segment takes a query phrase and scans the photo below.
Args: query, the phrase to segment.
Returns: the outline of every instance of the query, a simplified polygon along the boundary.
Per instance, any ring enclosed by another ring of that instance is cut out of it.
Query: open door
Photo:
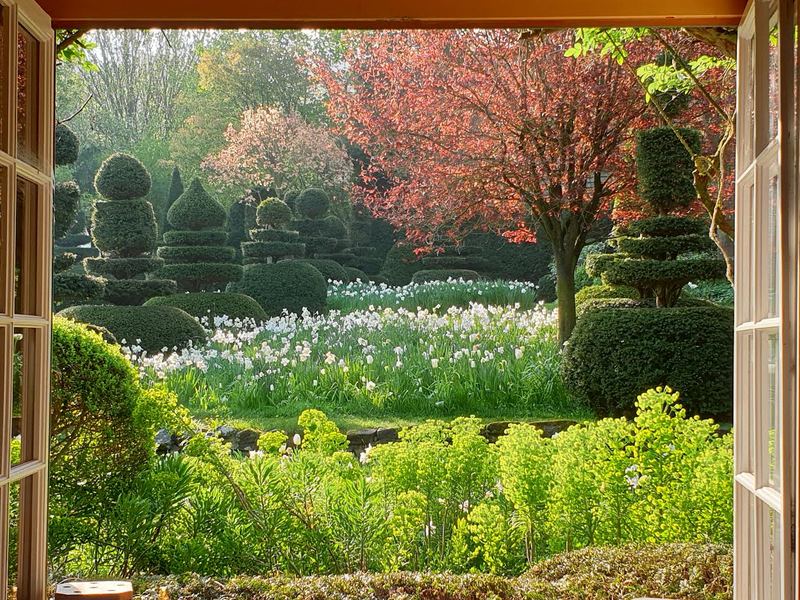
[[[795,598],[796,574],[794,509],[796,496],[797,308],[797,189],[795,89],[796,8],[793,0],[751,0],[739,28],[737,113],[736,222],[736,351],[734,423],[735,431],[735,599],[740,600],[789,600]]]
[[[49,18],[33,0],[0,0],[0,280],[0,387],[2,398],[0,409],[0,600],[16,587],[16,598],[43,600],[46,596],[47,465],[49,406],[49,367],[51,308],[51,238],[52,216],[55,41]]]

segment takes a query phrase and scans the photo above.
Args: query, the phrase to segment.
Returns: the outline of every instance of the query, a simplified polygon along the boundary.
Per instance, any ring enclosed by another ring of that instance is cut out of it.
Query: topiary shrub
[[[269,316],[276,316],[286,312],[301,314],[304,308],[313,313],[324,312],[327,302],[327,284],[322,274],[313,266],[302,261],[288,260],[272,264],[255,264],[246,266],[242,280],[228,285],[228,291],[245,294],[255,299]]]
[[[184,186],[180,172],[177,166],[174,166],[172,173],[171,180],[164,209],[162,225],[162,233],[165,233],[173,228],[172,227],[168,220],[167,215],[174,202],[184,193]]]
[[[110,261],[103,258],[88,258],[84,260],[84,265],[87,270],[96,275],[108,277],[116,279],[132,279],[139,276],[157,269],[163,265],[163,260],[158,258],[143,256],[131,258],[122,258]]]
[[[359,269],[352,267],[344,267],[348,278],[347,281],[350,282],[354,282],[358,281],[366,283],[371,280],[368,275]]]
[[[694,163],[692,157],[671,128],[667,127],[658,127],[637,132],[636,162],[639,193],[654,209],[657,215],[666,214],[678,208],[687,207],[696,197],[693,178]],[[695,154],[699,154],[701,149],[701,139],[700,132],[694,129],[678,128],[680,135],[688,144]]]
[[[166,264],[157,271],[158,277],[175,280],[181,291],[211,291],[221,289],[229,282],[238,280],[242,273],[241,265],[237,264],[236,250],[224,244],[226,233],[223,228],[226,216],[223,206],[206,192],[199,180],[195,178],[187,189],[171,206],[166,217],[173,229],[164,235],[165,245],[158,248],[158,255]]]
[[[579,306],[590,300],[597,299],[615,299],[622,298],[635,299],[640,297],[634,288],[626,286],[617,286],[602,284],[588,285],[577,292],[575,298],[576,306]]]
[[[97,303],[102,302],[105,295],[106,280],[102,278],[79,273],[62,271],[53,274],[53,306],[56,311],[73,305]]]
[[[94,203],[92,213],[92,237],[94,244],[106,258],[128,258],[150,253],[155,249],[157,241],[157,230],[155,216],[151,203],[143,198],[124,202],[99,200]]]
[[[584,312],[564,350],[562,372],[566,385],[578,398],[587,402],[602,414],[619,414],[631,411],[636,397],[645,390],[659,386],[668,386],[681,392],[681,402],[690,412],[728,418],[732,409],[733,369],[733,313],[730,308],[710,307],[662,309],[656,308],[602,308]]]
[[[294,203],[296,212],[303,217],[310,219],[318,219],[324,216],[328,211],[330,207],[330,199],[328,195],[324,190],[317,188],[308,188],[300,193]]]
[[[177,293],[177,283],[173,280],[157,279],[153,280],[137,279],[106,279],[104,302],[121,306],[135,306],[143,304],[146,300],[152,297]]]
[[[60,316],[80,322],[99,326],[105,328],[121,343],[138,346],[151,353],[160,351],[164,348],[168,349],[185,347],[191,343],[198,343],[206,340],[206,332],[192,316],[177,308],[170,306],[100,306],[82,305],[70,307],[58,313]]]
[[[164,297],[154,297],[146,302],[144,306],[172,306],[180,309],[196,318],[209,317],[213,319],[217,317],[228,317],[232,319],[252,319],[256,321],[263,321],[268,317],[256,300],[244,294],[225,292],[218,293],[213,292],[190,293],[176,294]]]
[[[325,259],[299,259],[294,262],[301,262],[309,264],[318,270],[323,276],[326,282],[331,281],[335,281],[346,282],[350,281],[347,269],[337,262],[333,260]]]
[[[398,242],[388,251],[384,264],[380,273],[392,286],[402,286],[410,283],[414,274],[423,268],[422,263],[413,251],[413,247],[409,244],[405,242]]]
[[[115,153],[105,160],[98,171],[94,181],[97,192],[107,199],[114,201],[123,201],[144,198],[149,193],[151,185],[150,175],[142,163],[131,155],[120,153]]]
[[[55,126],[55,165],[70,165],[76,162],[78,159],[80,145],[77,136],[66,124],[60,123]]]
[[[418,271],[412,276],[412,283],[423,283],[433,281],[446,281],[450,279],[462,279],[466,281],[478,281],[482,279],[479,273],[473,270],[461,269],[428,269]]]
[[[257,224],[264,228],[275,229],[284,229],[288,226],[292,219],[292,212],[289,206],[284,202],[276,198],[268,198],[260,203],[256,210],[256,216]]]
[[[285,229],[291,221],[291,211],[285,203],[275,198],[268,198],[260,203],[256,211],[256,220],[258,227],[250,230],[250,238],[255,241],[246,241],[241,243],[242,254],[246,265],[263,263],[269,264],[283,258],[298,258],[304,256],[306,249],[305,244],[299,242],[299,232]]]
[[[54,190],[53,203],[54,218],[53,225],[53,236],[54,240],[58,240],[66,235],[74,223],[80,204],[81,193],[77,183],[73,181],[56,183]]]

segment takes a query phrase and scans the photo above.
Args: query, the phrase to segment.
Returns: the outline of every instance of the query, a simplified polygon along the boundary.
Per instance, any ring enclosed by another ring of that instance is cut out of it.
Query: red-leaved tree
[[[387,31],[353,34],[344,65],[318,65],[316,71],[330,94],[329,113],[345,135],[372,156],[372,168],[394,179],[388,193],[366,184],[364,201],[374,213],[405,229],[417,246],[431,246],[444,235],[457,238],[474,229],[492,229],[512,240],[530,239],[539,231],[552,243],[557,276],[560,341],[567,340],[575,324],[574,276],[578,258],[593,224],[610,210],[611,198],[632,190],[635,184],[628,145],[633,128],[645,109],[640,90],[629,72],[609,57],[593,54],[575,59],[565,58],[565,51],[574,44],[572,30],[533,35],[511,30],[454,30],[446,31]]]

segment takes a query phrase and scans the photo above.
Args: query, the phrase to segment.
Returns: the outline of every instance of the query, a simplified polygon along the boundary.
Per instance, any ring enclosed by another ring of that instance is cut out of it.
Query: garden
[[[544,32],[499,30],[314,32],[99,31],[63,37],[57,84],[49,555],[51,578],[132,578],[140,598],[310,598],[571,599],[662,597],[708,600],[732,597],[733,338],[731,134],[735,59],[689,30],[581,30]]]

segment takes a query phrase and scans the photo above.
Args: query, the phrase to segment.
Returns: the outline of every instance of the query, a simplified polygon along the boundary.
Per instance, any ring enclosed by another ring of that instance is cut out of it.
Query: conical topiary
[[[150,190],[150,175],[140,161],[132,156],[118,153],[108,158],[99,169],[95,179],[95,186],[105,199],[95,201],[92,213],[92,239],[103,255],[98,258],[88,258],[83,261],[88,272],[109,278],[106,287],[106,301],[115,304],[140,304],[151,297],[170,294],[176,291],[175,281],[146,278],[148,274],[162,266],[163,260],[151,256],[156,247],[157,229],[155,215],[151,203],[144,198]]]
[[[162,234],[172,229],[172,227],[168,220],[167,215],[174,202],[184,193],[184,187],[179,168],[175,166],[172,172],[171,180],[164,209],[164,216],[162,230]]]
[[[226,284],[241,278],[242,266],[236,263],[235,250],[226,244],[227,233],[224,228],[226,217],[225,208],[204,189],[199,179],[195,178],[187,189],[170,207],[167,217],[172,229],[164,234],[165,245],[158,248],[158,256],[167,263],[157,272],[159,277],[175,280],[181,290],[193,292],[218,290]]]

